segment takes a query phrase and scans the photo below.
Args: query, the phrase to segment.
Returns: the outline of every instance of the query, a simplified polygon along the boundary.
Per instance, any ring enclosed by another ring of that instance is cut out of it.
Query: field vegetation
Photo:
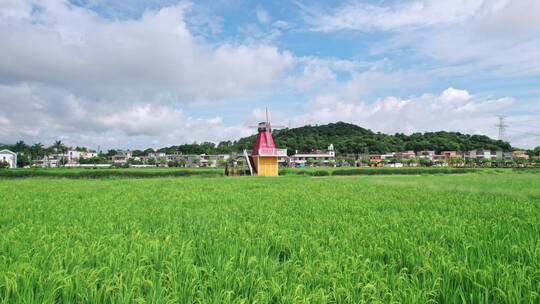
[[[40,168],[24,169],[0,170],[0,179],[11,178],[47,177],[62,178],[113,178],[117,177],[132,178],[182,177],[196,176],[209,177],[218,177],[224,175],[224,168],[214,167],[183,168],[169,167],[129,168],[116,169],[114,168],[98,168],[89,167],[85,168]],[[457,174],[477,172],[479,168],[427,167],[415,167],[393,168],[383,167],[379,168],[359,167],[355,168],[339,167],[320,167],[298,168],[285,168],[283,167],[279,169],[280,175],[301,175],[322,176],[369,175],[406,175],[429,174]],[[245,172],[248,172],[248,167],[239,167],[234,169]],[[509,169],[503,170],[498,169],[497,172],[509,171]]]
[[[540,180],[535,172],[514,173],[508,170],[499,172],[487,171],[466,174],[434,175],[350,176],[316,178],[294,175],[277,178],[165,178],[143,179],[116,178],[96,179],[34,178],[0,180],[0,299],[4,303],[534,303],[540,302]]]

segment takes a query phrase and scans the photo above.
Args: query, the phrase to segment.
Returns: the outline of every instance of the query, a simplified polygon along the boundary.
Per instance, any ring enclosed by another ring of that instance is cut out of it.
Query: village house
[[[157,159],[162,158],[167,158],[167,154],[165,153],[159,152],[155,152],[157,153],[150,153],[148,154],[148,158],[153,158],[157,160]]]
[[[0,161],[7,162],[9,166],[9,168],[16,168],[17,166],[17,155],[16,153],[6,149],[0,151]]]
[[[73,150],[69,150],[67,153],[63,154],[56,154],[55,160],[65,160],[68,164],[72,164],[77,162],[80,159],[87,159],[92,158],[97,156],[96,152],[85,152]]]
[[[435,151],[433,150],[424,150],[422,151],[418,151],[416,154],[419,159],[422,158],[429,159],[427,160],[433,161],[435,158]]]
[[[413,150],[409,150],[405,152],[398,152],[394,153],[394,157],[395,157],[400,160],[406,159],[410,159],[415,158],[416,155],[414,151]]]
[[[200,166],[217,167],[221,163],[227,160],[232,157],[236,157],[237,153],[225,154],[210,155],[206,154],[189,154],[176,153],[172,154],[168,154],[163,156],[168,162],[177,161],[185,161],[186,165],[194,167]]]
[[[129,150],[118,150],[116,154],[113,156],[109,157],[109,160],[115,163],[123,164],[127,163],[128,159],[132,158],[132,152]]]
[[[375,167],[376,166],[382,165],[382,154],[371,154],[370,153],[369,158],[370,163],[374,163]]]
[[[501,151],[494,151],[483,149],[481,150],[472,150],[464,152],[463,155],[464,158],[483,159],[502,158],[503,156],[503,152]]]
[[[511,152],[515,158],[520,158],[529,159],[529,155],[525,153],[527,152],[526,151],[520,150],[516,151]]]
[[[323,164],[327,165],[330,164],[335,164],[335,153],[334,148],[332,143],[328,147],[327,151],[321,151],[314,149],[308,153],[298,153],[298,151],[295,151],[295,154],[289,157],[289,165],[292,167],[305,166],[309,159],[315,161],[322,160]]]

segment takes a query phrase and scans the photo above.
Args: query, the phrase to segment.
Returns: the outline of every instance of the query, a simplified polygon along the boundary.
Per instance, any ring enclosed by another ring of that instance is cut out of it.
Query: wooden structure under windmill
[[[287,156],[287,149],[277,149],[272,134],[272,127],[269,121],[268,114],[268,108],[266,108],[266,121],[262,122],[255,126],[258,130],[258,133],[252,149],[251,156],[248,156],[246,149],[244,152],[250,171],[251,175],[268,176],[278,176],[278,158]]]

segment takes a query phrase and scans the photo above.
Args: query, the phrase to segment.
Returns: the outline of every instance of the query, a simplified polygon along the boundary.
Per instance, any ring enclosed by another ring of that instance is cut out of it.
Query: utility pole
[[[505,124],[504,121],[505,116],[503,115],[497,115],[499,121],[497,125],[496,125],[498,128],[498,139],[504,141],[506,138],[506,127],[509,126]]]

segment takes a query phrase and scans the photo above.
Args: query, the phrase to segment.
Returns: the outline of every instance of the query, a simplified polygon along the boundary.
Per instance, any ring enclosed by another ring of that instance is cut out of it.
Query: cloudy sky
[[[215,0],[201,1],[143,0],[0,0],[0,143],[13,143],[18,140],[49,144],[58,138],[73,146],[132,148],[161,147],[175,144],[234,139],[254,133],[247,127],[263,119],[265,105],[270,106],[273,122],[291,127],[345,121],[385,133],[406,133],[444,130],[487,135],[496,138],[498,134],[496,115],[506,115],[507,138],[515,146],[530,148],[540,145],[540,0],[480,0],[342,1],[280,1]]]

